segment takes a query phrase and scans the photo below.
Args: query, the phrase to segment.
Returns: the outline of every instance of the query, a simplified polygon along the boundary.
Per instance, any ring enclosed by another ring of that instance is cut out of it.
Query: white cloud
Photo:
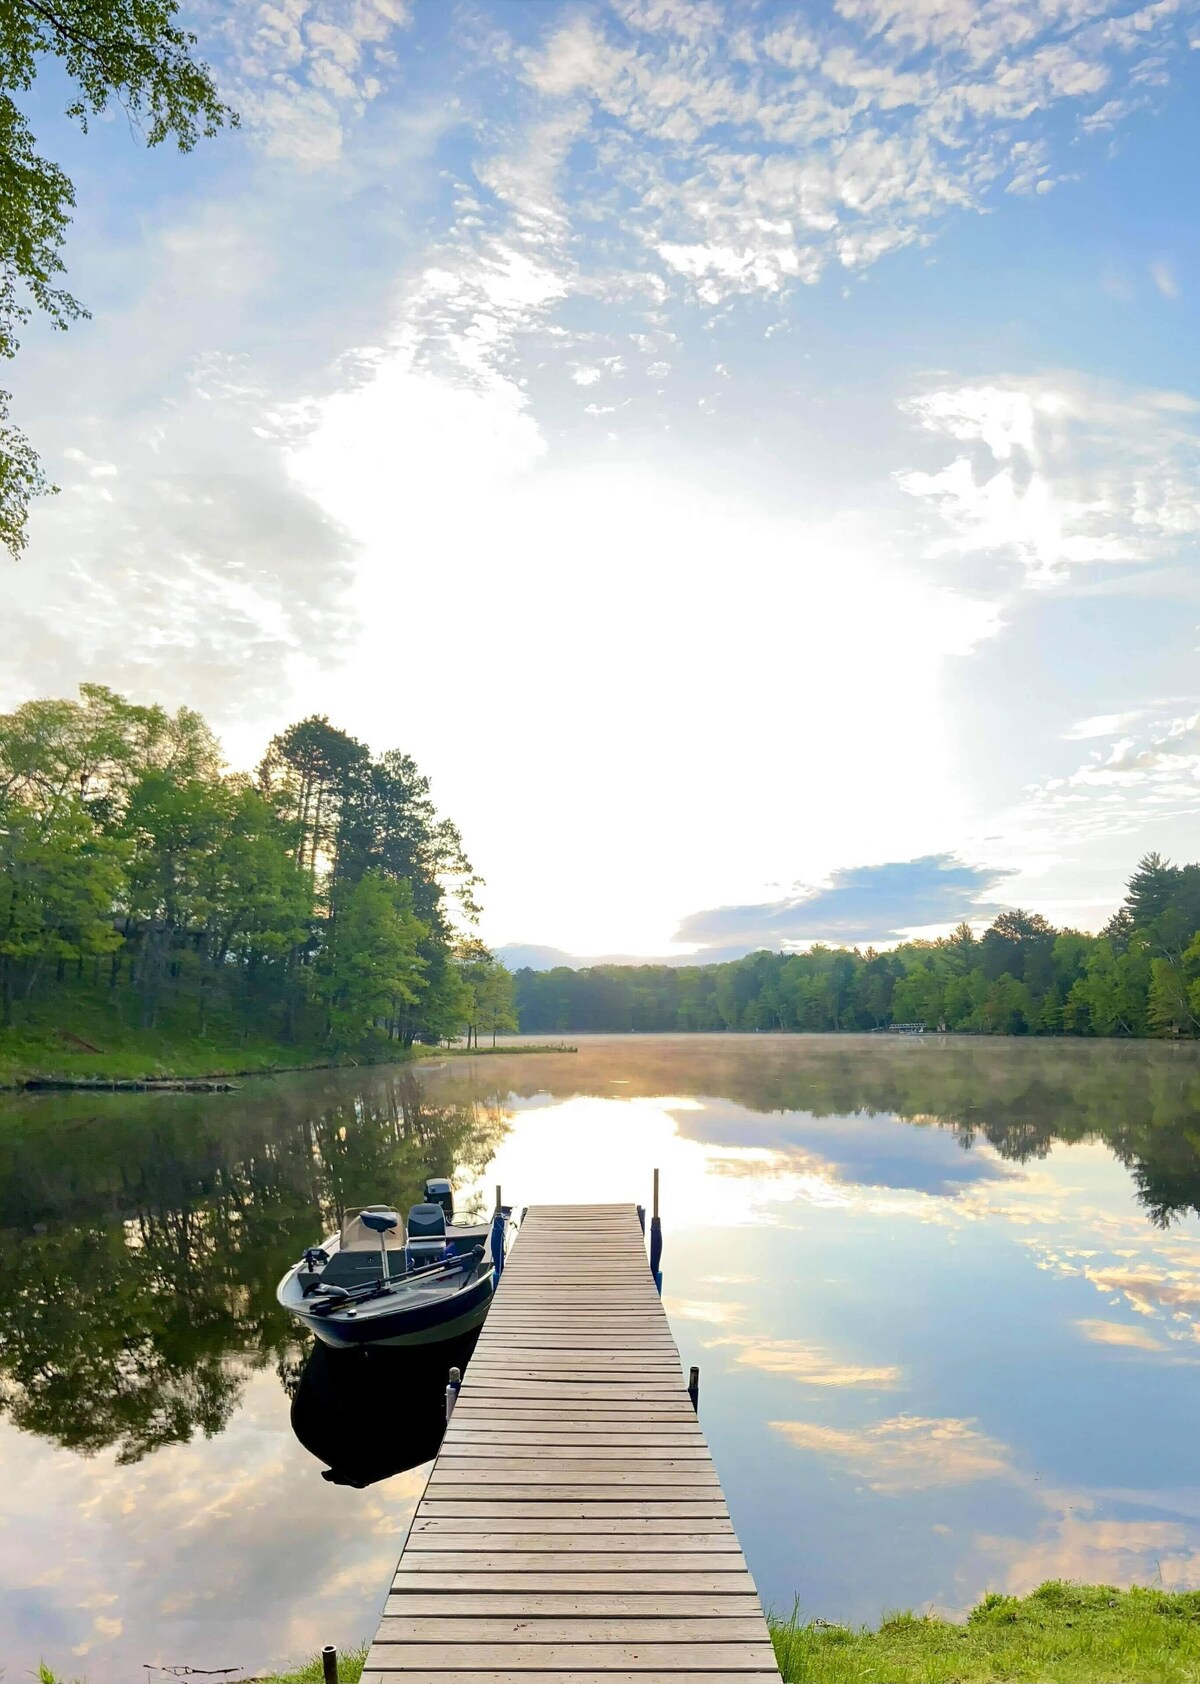
[[[1025,1595],[1050,1579],[1124,1585],[1135,1583],[1155,1584],[1168,1591],[1192,1588],[1200,1574],[1200,1550],[1196,1549],[1194,1517],[1187,1513],[1171,1519],[1117,1519],[1098,1516],[1095,1503],[1083,1492],[1045,1493],[1043,1499],[1051,1513],[1034,1539],[978,1534],[972,1542],[986,1561],[986,1585],[1001,1584],[1009,1594]],[[1116,1494],[1129,1502],[1129,1496],[1160,1512],[1164,1506],[1163,1493]]]
[[[1087,732],[1088,739],[1101,743],[1072,771],[1030,784],[1011,820],[1014,831],[1031,843],[1061,848],[1102,838],[1129,837],[1149,820],[1159,822],[1200,812],[1200,710],[1173,714],[1153,710],[1113,717],[1110,728]],[[1083,723],[1108,726],[1111,722],[1100,720]]]
[[[920,1491],[1012,1474],[1011,1456],[1008,1448],[979,1429],[973,1421],[955,1418],[926,1418],[902,1415],[860,1428],[840,1428],[799,1421],[774,1421],[769,1424],[793,1445],[842,1463],[875,1492]]]
[[[757,1337],[729,1335],[707,1342],[706,1348],[735,1348],[739,1363],[772,1375],[785,1377],[801,1384],[829,1388],[892,1389],[899,1383],[901,1372],[896,1365],[856,1363],[840,1360],[824,1349],[797,1341],[762,1339]]]
[[[1075,1326],[1087,1342],[1123,1349],[1131,1349],[1160,1354],[1167,1348],[1162,1341],[1146,1329],[1123,1323],[1093,1318],[1076,1320]]]
[[[646,2],[615,8],[629,30],[614,30],[601,12],[554,18],[537,50],[524,55],[524,73],[535,92],[585,114],[598,179],[590,180],[586,159],[576,166],[576,184],[587,202],[603,192],[614,220],[675,283],[710,305],[738,293],[772,292],[817,279],[831,264],[857,268],[928,235],[946,210],[982,206],[992,191],[1046,192],[1056,181],[1048,114],[1061,105],[1080,128],[1111,128],[1147,99],[1163,65],[1150,75],[1146,53],[1173,43],[1179,6],[1168,0],[1122,15],[1116,1],[1000,0],[896,6],[889,0],[843,0],[832,17],[804,24],[756,18],[744,9]]]
[[[900,405],[925,433],[968,447],[939,469],[898,474],[896,483],[940,516],[941,532],[932,545],[933,555],[988,555],[1019,562],[1030,585],[1047,585],[1075,568],[1104,563],[1142,563],[1166,559],[1200,535],[1200,404],[1180,392],[1119,389],[1075,376],[1046,376],[985,381],[933,388]]]
[[[1092,716],[1079,721],[1062,733],[1064,740],[1089,740],[1110,735],[1122,731],[1142,717],[1141,709],[1129,712],[1114,714]]]
[[[409,0],[262,0],[256,7],[231,14],[224,22],[234,74],[233,99],[247,124],[262,137],[267,154],[309,169],[333,164],[342,156],[346,123],[356,118],[386,89],[395,61],[391,43],[413,21]]]

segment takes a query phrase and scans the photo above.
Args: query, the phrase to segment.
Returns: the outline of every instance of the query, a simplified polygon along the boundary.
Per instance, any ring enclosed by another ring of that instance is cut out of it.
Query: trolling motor
[[[329,1255],[322,1247],[315,1246],[304,1249],[303,1266],[297,1275],[303,1293],[306,1297],[313,1293],[321,1281],[321,1273],[330,1260]]]

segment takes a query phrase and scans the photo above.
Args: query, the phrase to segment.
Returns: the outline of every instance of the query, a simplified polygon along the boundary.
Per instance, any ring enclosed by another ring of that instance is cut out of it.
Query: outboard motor
[[[426,1202],[439,1204],[443,1210],[448,1224],[453,1222],[453,1192],[450,1180],[443,1177],[426,1179],[424,1190]]]
[[[407,1228],[407,1245],[410,1268],[419,1268],[442,1261],[446,1254],[446,1213],[441,1203],[427,1202],[412,1206],[408,1215]]]

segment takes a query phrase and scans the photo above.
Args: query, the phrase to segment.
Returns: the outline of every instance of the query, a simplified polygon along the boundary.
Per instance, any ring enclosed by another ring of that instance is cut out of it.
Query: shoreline
[[[416,1064],[432,1059],[578,1052],[576,1045],[537,1044],[526,1046],[503,1045],[481,1048],[440,1048],[421,1046],[395,1051],[384,1057],[346,1055],[284,1063],[273,1062],[188,1071],[186,1057],[177,1062],[185,1068],[147,1069],[131,1073],[94,1071],[69,1072],[46,1067],[5,1070],[0,1065],[0,1093],[39,1092],[176,1092],[207,1093],[238,1092],[244,1079],[332,1069],[369,1068]]]

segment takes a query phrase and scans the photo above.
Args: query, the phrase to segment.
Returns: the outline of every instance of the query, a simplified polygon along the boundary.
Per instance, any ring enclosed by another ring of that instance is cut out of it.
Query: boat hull
[[[486,1318],[494,1290],[494,1275],[489,1271],[468,1286],[443,1299],[414,1305],[395,1305],[376,1300],[360,1307],[356,1314],[317,1315],[306,1312],[301,1305],[288,1304],[289,1311],[326,1345],[338,1349],[350,1349],[368,1345],[399,1347],[429,1346],[457,1339],[479,1327]]]

